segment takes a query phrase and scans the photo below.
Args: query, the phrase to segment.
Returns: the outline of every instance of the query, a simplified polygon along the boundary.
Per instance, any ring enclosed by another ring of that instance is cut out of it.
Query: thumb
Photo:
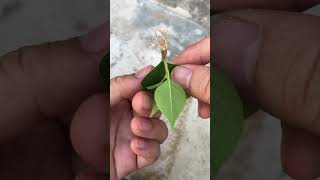
[[[240,11],[228,13],[225,17],[220,17],[213,26],[213,32],[215,39],[213,52],[217,67],[221,70],[233,80],[244,95],[253,99],[256,103],[260,104],[263,109],[281,119],[288,128],[283,128],[282,143],[282,160],[285,171],[295,179],[313,179],[319,176],[319,157],[320,113],[320,50],[319,46],[320,38],[317,33],[320,31],[320,18],[315,16],[311,16],[295,13],[290,13],[271,11]]]
[[[70,39],[70,40],[23,48],[8,54],[0,58],[0,82],[1,86],[0,91],[0,142],[17,135],[24,129],[30,126],[40,118],[53,118],[60,117],[75,110],[81,102],[88,96],[99,91],[99,63],[106,51],[107,45],[107,26],[104,24],[85,36],[79,39]]]
[[[174,80],[181,85],[187,90],[190,95],[196,98],[205,103],[210,104],[210,68],[206,66],[200,65],[182,65],[174,68],[172,72],[172,76],[173,80]]]
[[[112,79],[111,78],[110,85],[110,107],[112,107],[116,105],[122,101],[123,100],[131,100],[136,93],[141,90],[141,82],[146,75],[152,70],[153,67],[154,66],[150,65],[146,67],[137,72],[137,73],[129,75],[119,76]]]
[[[216,66],[232,79],[236,84],[240,90],[244,90],[245,94],[255,95],[255,100],[263,109],[279,118],[289,124],[309,131],[320,135],[320,50],[319,46],[320,38],[317,33],[320,31],[320,18],[316,16],[312,16],[295,13],[288,13],[273,11],[239,11],[230,13],[220,19],[215,19],[213,27],[214,43],[213,54],[215,58]]]

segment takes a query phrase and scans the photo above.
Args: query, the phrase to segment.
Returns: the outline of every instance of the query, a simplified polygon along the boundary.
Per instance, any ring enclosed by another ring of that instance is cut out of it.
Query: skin
[[[110,176],[114,179],[119,179],[140,168],[155,162],[160,153],[160,144],[166,139],[168,131],[163,122],[158,119],[150,119],[146,118],[151,108],[151,104],[145,104],[149,100],[142,97],[149,96],[140,91],[140,85],[143,75],[129,75],[115,78],[111,80],[110,90],[111,94],[109,102],[105,96],[105,92],[100,81],[99,64],[108,47],[107,26],[104,24],[83,37],[57,42],[35,46],[25,47],[0,57],[0,172],[0,179],[32,179],[91,180],[105,179]],[[144,121],[151,122],[152,127],[147,131],[140,131]],[[138,148],[138,140],[147,144],[144,148]],[[108,105],[112,112],[110,117],[107,113]],[[114,128],[109,131],[110,127]],[[153,67],[149,66],[149,70]]]
[[[110,111],[111,115],[110,134],[110,163],[111,179],[119,179],[138,169],[154,163],[160,155],[160,144],[164,142],[168,135],[168,130],[164,122],[154,118],[149,118],[152,107],[152,96],[146,92],[141,91],[141,86],[140,84],[145,75],[154,67],[148,66],[142,70],[144,76],[138,75],[128,75],[112,79],[110,85]]]
[[[227,35],[223,37],[217,34],[228,31],[228,29],[223,29],[224,24],[213,24],[213,31],[214,37],[212,53],[217,67],[223,70],[236,84],[244,98],[258,105],[265,111],[279,118],[282,123],[282,135],[281,152],[283,169],[291,177],[298,180],[312,180],[320,176],[320,140],[320,128],[319,124],[320,120],[318,114],[320,108],[319,99],[319,65],[320,60],[318,55],[319,49],[319,40],[316,36],[320,30],[319,17],[305,15],[293,12],[307,9],[319,3],[318,1],[308,0],[309,1],[296,0],[278,1],[274,0],[266,1],[244,0],[246,1],[230,0],[215,0],[210,2],[213,9],[219,13],[220,18],[224,18],[229,21],[238,20],[257,25],[261,30],[263,37],[257,53],[257,59],[251,67],[250,78],[254,80],[250,85],[239,76],[240,66],[234,66],[234,64],[241,64],[241,62],[236,62],[239,57],[230,58],[233,53],[225,45]],[[175,61],[180,64],[191,69],[195,66],[207,63],[209,54],[206,50],[210,45],[206,39],[201,41],[185,51]],[[208,82],[201,82],[206,77],[210,76],[209,72],[203,68],[203,70],[192,74],[192,80],[189,86],[189,91],[192,96],[200,98],[199,93],[204,95],[208,86],[194,85],[193,84],[201,83],[208,84]],[[240,9],[252,9],[257,8],[270,10],[242,10]],[[288,41],[277,41],[280,39],[285,39]],[[301,49],[306,49],[301,54]]]
[[[75,152],[75,150],[71,145],[70,141],[74,141],[74,137],[70,139],[69,134],[72,127],[72,121],[78,121],[73,116],[79,106],[93,95],[102,91],[99,81],[99,74],[96,70],[99,66],[99,62],[105,51],[107,41],[101,42],[102,46],[97,48],[90,49],[84,48],[79,38],[64,41],[23,48],[7,54],[1,57],[0,62],[0,82],[1,86],[0,95],[1,99],[0,106],[0,129],[0,152],[0,175],[1,179],[72,179],[82,171],[79,167],[93,171],[105,176],[105,172],[97,169],[103,169],[95,166],[97,163],[82,161],[82,159],[86,159],[87,154],[80,158]],[[106,26],[104,25],[91,33],[101,34],[101,31],[105,32]],[[98,128],[98,133],[103,137],[106,131]],[[99,120],[95,119],[92,124],[99,123]],[[94,147],[102,147],[100,144]],[[107,39],[106,35],[101,38]],[[105,167],[105,163],[100,163]],[[92,131],[91,128],[86,131]],[[96,143],[102,143],[100,140]]]
[[[3,179],[13,178],[16,172],[20,172],[17,178],[26,177],[33,179],[57,179],[52,174],[59,175],[60,179],[105,179],[110,160],[110,174],[112,179],[119,179],[136,170],[152,163],[156,160],[160,152],[160,144],[167,138],[167,128],[157,119],[147,119],[151,107],[150,103],[151,97],[140,89],[139,84],[143,77],[138,78],[134,75],[123,76],[111,80],[110,93],[110,102],[105,100],[99,79],[98,69],[99,63],[105,52],[107,45],[102,48],[93,50],[83,50],[76,38],[65,41],[30,47],[26,47],[1,57],[0,83],[2,87],[0,91],[1,96],[0,107],[1,112],[0,121],[1,125],[0,138],[1,169],[0,176]],[[291,118],[294,114],[275,108],[279,102],[275,101],[265,101],[269,94],[277,94],[277,91],[259,91],[254,99],[267,111],[279,117],[283,123],[282,161],[285,171],[294,178],[304,180],[312,179],[320,174],[318,163],[320,155],[318,126],[308,126],[303,118]],[[191,81],[186,89],[188,93],[199,99],[199,117],[209,117],[210,91],[209,70],[204,65],[209,63],[210,39],[206,39],[192,46],[176,58],[175,62],[193,71]],[[278,9],[292,11],[304,9],[315,4],[315,1],[288,1],[280,4],[275,1],[223,1],[216,0],[212,2],[218,12],[223,12],[227,10],[246,8],[261,8]],[[274,20],[283,17],[280,13],[250,11],[227,12],[233,16],[263,24],[267,27],[270,22],[262,20],[268,17]],[[258,61],[274,63],[282,62],[284,69],[292,58],[283,58],[272,61],[263,61],[269,58],[264,54],[264,58]],[[140,130],[142,122],[147,120],[152,122],[152,129],[147,133]],[[260,67],[255,76],[263,80],[264,74],[272,74],[272,69],[265,71]],[[310,34],[318,32],[317,28],[309,30],[303,29],[295,32],[299,35]],[[309,25],[316,22],[307,17],[301,15],[301,22],[307,21]],[[142,148],[138,148],[137,140],[141,140],[147,145]],[[111,111],[111,120],[106,113],[108,104]],[[266,52],[271,52],[276,47],[266,46]],[[109,124],[111,129],[110,137],[106,136]],[[318,58],[306,53],[307,59]],[[307,37],[303,45],[311,45]],[[105,155],[108,150],[110,155],[108,160]],[[261,81],[270,85],[275,82]],[[297,84],[292,84],[296,87],[304,87]],[[118,113],[119,108],[125,113]],[[111,150],[105,146],[109,143]],[[278,32],[270,32],[276,36]],[[278,45],[274,41],[271,45]],[[17,153],[22,149],[24,153]],[[101,36],[99,39],[108,39]],[[313,88],[317,89],[316,84]]]
[[[185,85],[181,84],[189,94],[198,100],[198,114],[201,118],[205,119],[210,117],[210,74],[210,68],[203,65],[210,64],[210,38],[208,37],[192,45],[182,52],[179,56],[175,58],[173,62],[178,65],[183,65],[182,67],[188,68],[188,69],[192,70],[192,77],[190,80],[190,84],[187,88]],[[177,79],[177,71],[173,70],[172,74],[172,78],[179,83],[176,79]]]

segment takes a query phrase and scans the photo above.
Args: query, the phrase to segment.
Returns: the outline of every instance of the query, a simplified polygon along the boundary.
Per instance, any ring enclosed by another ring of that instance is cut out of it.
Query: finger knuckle
[[[304,55],[304,61],[302,62],[297,60],[290,66],[289,70],[286,75],[286,80],[283,89],[284,104],[287,109],[288,113],[294,115],[295,120],[306,128],[310,128],[319,132],[320,132],[320,93],[320,48],[315,49],[309,49]],[[303,121],[300,119],[304,119]]]
[[[320,50],[318,47],[317,49],[310,52],[310,67],[304,75],[305,80],[303,84],[302,90],[302,94],[300,102],[301,102],[300,107],[303,107],[303,110],[304,114],[308,117],[309,115],[309,126],[313,128],[318,132],[320,132],[320,100],[319,102],[320,96],[320,83],[319,85],[320,79]]]
[[[210,103],[210,76],[204,76],[204,78],[199,88],[201,89],[200,93],[201,92],[200,96],[204,98],[202,99],[206,100],[204,101]]]
[[[311,69],[307,74],[307,75],[303,90],[303,100],[305,109],[305,113],[310,116],[310,127],[315,128],[316,131],[320,133],[320,83],[319,85],[320,79],[320,50],[319,48],[313,60],[314,62]]]
[[[4,73],[8,75],[12,75],[9,73],[16,72],[24,72],[24,66],[23,62],[24,56],[24,52],[22,48],[19,49],[15,51],[4,55],[1,59],[2,59],[0,62],[0,69],[1,73]],[[13,68],[16,71],[12,71]]]
[[[147,157],[147,160],[148,158],[150,162],[156,162],[160,157],[160,152],[156,151],[157,152],[150,152]]]
[[[160,140],[160,142],[161,144],[165,142],[165,141],[168,137],[168,129],[165,123],[164,122],[159,120],[161,124],[160,126],[162,130],[161,129],[162,133],[161,132],[162,136]]]
[[[125,89],[121,87],[123,87],[123,78],[122,76],[118,76],[113,78],[112,78],[110,82],[110,88],[115,89],[118,91],[119,94],[121,92],[117,90],[121,89]]]
[[[111,80],[111,84],[117,87],[121,87],[122,85],[122,78],[123,77],[119,76],[117,77],[116,77]]]

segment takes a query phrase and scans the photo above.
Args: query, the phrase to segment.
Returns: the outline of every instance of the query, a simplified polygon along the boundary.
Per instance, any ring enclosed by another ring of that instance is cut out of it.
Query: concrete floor
[[[41,44],[39,43],[61,40],[77,36],[84,34],[94,27],[107,21],[108,17],[108,1],[104,0],[56,0],[52,1],[48,0],[30,0],[26,1],[12,0],[0,0],[0,55],[26,45]]]

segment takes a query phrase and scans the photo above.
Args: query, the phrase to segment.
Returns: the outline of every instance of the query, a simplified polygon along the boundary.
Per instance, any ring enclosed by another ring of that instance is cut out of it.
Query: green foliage
[[[183,109],[186,103],[186,95],[183,89],[183,88],[173,81],[166,80],[166,81],[159,86],[156,90],[154,94],[154,98],[157,105],[161,112],[167,117],[170,122],[171,126],[174,127],[176,120]]]
[[[234,151],[240,139],[245,117],[244,116],[244,111],[242,101],[232,83],[221,74],[220,72],[212,70],[211,77],[213,81],[212,88],[213,95],[212,97],[213,99],[211,109],[212,115],[213,115],[211,131],[211,170],[212,170],[211,174],[213,178],[217,175],[219,170],[223,164],[229,157]]]
[[[144,89],[145,90],[149,92],[154,93],[155,89],[160,85],[163,83],[166,78],[166,73],[165,68],[164,61],[161,61],[148,75],[144,78],[141,84]],[[168,63],[167,63],[170,74],[171,72],[176,65]]]
[[[176,65],[168,63],[166,60],[162,60],[143,80],[141,84],[144,89],[154,95],[153,106],[152,111],[150,117],[153,117],[155,113],[160,111],[166,116],[170,123],[173,128],[177,118],[184,108],[186,101],[186,94],[182,87],[172,80],[170,76],[171,72]]]

